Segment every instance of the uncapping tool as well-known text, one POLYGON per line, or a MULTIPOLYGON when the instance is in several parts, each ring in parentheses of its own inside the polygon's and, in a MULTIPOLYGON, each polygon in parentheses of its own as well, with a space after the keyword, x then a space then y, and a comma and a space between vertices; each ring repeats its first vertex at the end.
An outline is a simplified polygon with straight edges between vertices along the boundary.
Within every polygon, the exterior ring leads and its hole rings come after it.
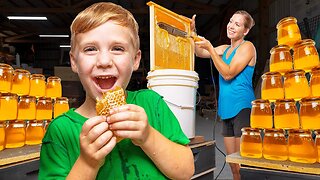
POLYGON ((201 39, 200 38, 196 36, 188 35, 188 33, 177 28, 163 22, 158 22, 157 24, 160 28, 165 30, 170 34, 174 36, 177 36, 185 38, 192 38, 195 42, 197 41, 201 41, 201 39))

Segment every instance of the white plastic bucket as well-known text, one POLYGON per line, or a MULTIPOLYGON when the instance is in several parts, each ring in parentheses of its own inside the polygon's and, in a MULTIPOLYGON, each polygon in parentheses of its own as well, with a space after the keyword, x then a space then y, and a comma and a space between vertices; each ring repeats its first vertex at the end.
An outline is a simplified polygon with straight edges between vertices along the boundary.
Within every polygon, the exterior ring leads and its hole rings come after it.
POLYGON ((183 131, 189 139, 195 137, 195 125, 196 103, 196 97, 199 79, 198 75, 195 71, 191 71, 174 69, 162 69, 148 72, 148 77, 147 75, 148 82, 147 87, 155 91, 164 97, 165 101, 171 110, 177 118, 183 131))

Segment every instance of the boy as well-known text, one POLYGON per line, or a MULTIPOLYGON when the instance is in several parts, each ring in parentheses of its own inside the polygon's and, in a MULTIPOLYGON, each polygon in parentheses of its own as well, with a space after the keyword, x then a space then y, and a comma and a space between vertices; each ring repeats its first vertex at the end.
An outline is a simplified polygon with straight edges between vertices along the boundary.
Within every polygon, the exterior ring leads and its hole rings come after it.
POLYGON ((92 5, 77 15, 71 26, 71 45, 70 58, 72 70, 77 73, 86 92, 85 102, 77 109, 72 109, 52 121, 47 130, 41 149, 39 179, 158 179, 190 179, 194 172, 193 156, 191 150, 187 145, 190 141, 183 133, 176 118, 158 94, 150 90, 143 90, 132 92, 126 90, 126 100, 128 104, 111 110, 110 116, 106 117, 96 115, 95 105, 97 96, 101 100, 102 93, 117 86, 125 89, 129 83, 132 72, 138 69, 141 56, 139 48, 138 26, 132 14, 120 6, 111 3, 101 2, 92 5), (115 142, 118 137, 124 139, 118 143, 115 142))

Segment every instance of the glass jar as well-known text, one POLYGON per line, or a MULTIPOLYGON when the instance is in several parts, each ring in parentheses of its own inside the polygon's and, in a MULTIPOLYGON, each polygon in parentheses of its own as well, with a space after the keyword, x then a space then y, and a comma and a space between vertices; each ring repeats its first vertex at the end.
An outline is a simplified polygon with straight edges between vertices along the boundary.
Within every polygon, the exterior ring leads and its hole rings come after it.
POLYGON ((307 97, 309 98, 305 98, 301 99, 300 104, 300 114, 301 128, 304 129, 320 129, 320 97, 307 97))
POLYGON ((285 73, 284 78, 284 82, 285 98, 288 99, 292 98, 296 101, 300 100, 301 98, 308 97, 310 94, 310 90, 309 86, 308 81, 305 75, 305 71, 303 70, 293 70, 285 73))
POLYGON ((278 45, 283 44, 288 45, 291 49, 294 45, 294 44, 300 40, 301 40, 301 37, 300 30, 297 24, 297 19, 294 17, 288 17, 281 19, 276 26, 277 30, 277 37, 278 45))
POLYGON ((18 97, 16 94, 8 93, 2 93, 0 97, 0 105, 1 103, 0 110, 0 121, 12 120, 16 120, 17 118, 18 101, 18 97))
POLYGON ((296 129, 300 128, 299 116, 298 112, 294 99, 281 99, 283 100, 278 100, 275 102, 274 115, 274 127, 278 129, 296 129))
POLYGON ((252 106, 250 118, 250 124, 251 128, 271 128, 273 127, 272 116, 272 110, 270 104, 268 100, 258 99, 251 102, 252 106))
POLYGON ((26 135, 25 144, 30 145, 41 144, 42 140, 42 139, 44 136, 44 128, 43 121, 31 120, 32 121, 27 121, 26 128, 26 135))
POLYGON ((256 128, 252 128, 246 127, 241 129, 242 133, 240 140, 240 155, 244 157, 255 158, 261 158, 262 156, 262 141, 261 137, 260 130, 256 128))
POLYGON ((5 132, 6 122, 4 121, 0 121, 0 151, 4 149, 5 147, 5 132))
POLYGON ((266 159, 273 160, 284 161, 288 159, 288 148, 287 141, 285 135, 285 133, 283 129, 264 129, 263 146, 263 157, 266 159))
POLYGON ((30 78, 30 91, 29 95, 32 96, 38 97, 42 97, 46 95, 46 87, 45 76, 41 74, 32 74, 30 78))
POLYGON ((53 76, 51 76, 47 78, 46 92, 46 96, 51 98, 54 99, 58 97, 61 97, 62 96, 62 92, 61 79, 59 77, 53 76))
POLYGON ((20 99, 18 105, 18 114, 17 119, 20 120, 34 120, 36 116, 36 98, 34 96, 22 95, 24 96, 20 96, 20 99))
POLYGON ((58 97, 60 98, 56 98, 54 104, 54 118, 55 118, 63 113, 68 111, 69 109, 68 98, 64 97, 58 97))
POLYGON ((317 151, 318 157, 317 161, 320 163, 320 129, 314 131, 316 136, 315 141, 315 143, 317 151))
POLYGON ((293 129, 289 130, 288 142, 289 160, 294 162, 305 163, 315 163, 317 160, 317 150, 314 142, 312 138, 312 135, 310 130, 296 129, 293 129))
POLYGON ((53 115, 53 108, 52 99, 48 97, 39 97, 36 106, 36 120, 51 120, 53 115))
POLYGON ((29 94, 30 86, 30 72, 26 70, 22 69, 16 69, 14 72, 14 74, 12 84, 11 93, 14 93, 20 96, 24 95, 28 95, 29 94))
POLYGON ((25 144, 26 131, 25 126, 25 121, 20 121, 17 120, 13 121, 8 121, 8 125, 5 132, 6 134, 6 143, 5 148, 16 148, 24 146, 25 144))
POLYGON ((270 50, 270 63, 269 68, 270 66, 270 72, 279 72, 283 75, 286 71, 294 69, 293 68, 293 60, 290 51, 290 47, 287 45, 285 45, 281 44, 283 45, 278 45, 274 47, 270 50))
POLYGON ((320 66, 318 66, 314 68, 311 71, 310 82, 311 96, 320 96, 320 66))
POLYGON ((318 65, 319 65, 319 56, 317 50, 315 46, 315 42, 311 39, 304 39, 295 44, 293 50, 293 55, 294 69, 302 69, 307 72, 310 72, 312 68, 318 65))
POLYGON ((283 83, 281 77, 282 77, 280 73, 278 72, 267 72, 262 75, 261 93, 261 97, 262 99, 266 99, 272 102, 278 99, 282 99, 284 98, 284 94, 283 83))
POLYGON ((11 87, 12 83, 13 75, 14 70, 13 69, 10 65, 6 64, 0 63, 0 92, 3 93, 10 93, 11 91, 11 87))

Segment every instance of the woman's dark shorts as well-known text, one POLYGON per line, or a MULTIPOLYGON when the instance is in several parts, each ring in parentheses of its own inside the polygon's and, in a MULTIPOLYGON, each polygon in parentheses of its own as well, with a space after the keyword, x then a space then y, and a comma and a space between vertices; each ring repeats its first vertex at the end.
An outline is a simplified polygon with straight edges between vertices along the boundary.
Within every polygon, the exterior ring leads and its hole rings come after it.
POLYGON ((241 137, 241 129, 244 127, 250 127, 250 118, 251 110, 250 108, 246 108, 244 109, 243 109, 234 117, 227 119, 222 120, 223 125, 222 134, 225 137, 241 137))

